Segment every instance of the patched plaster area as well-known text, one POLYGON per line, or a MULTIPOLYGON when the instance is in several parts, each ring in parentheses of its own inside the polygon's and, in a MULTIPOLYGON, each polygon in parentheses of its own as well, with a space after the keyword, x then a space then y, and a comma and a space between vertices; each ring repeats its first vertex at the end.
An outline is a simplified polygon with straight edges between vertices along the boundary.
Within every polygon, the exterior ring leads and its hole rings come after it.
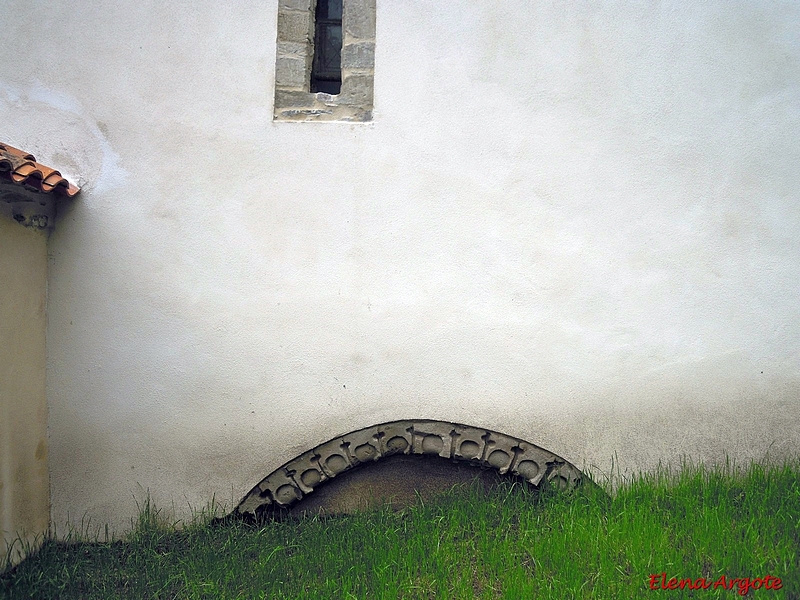
MULTIPOLYGON (((539 486, 545 481, 561 489, 571 489, 583 479, 581 472, 569 462, 529 442, 500 433, 461 424, 428 420, 404 420, 386 423, 355 431, 335 438, 295 458, 271 473, 249 492, 236 509, 238 513, 258 516, 271 510, 288 508, 315 491, 317 487, 359 466, 366 465, 396 455, 435 457, 492 469, 502 475, 510 475, 521 479, 534 486, 539 486)), ((360 505, 360 499, 353 499, 349 505, 360 505)))
POLYGON ((72 95, 36 82, 26 85, 15 85, 0 80, 0 120, 4 125, 4 141, 34 153, 39 161, 46 164, 58 165, 59 171, 69 180, 82 188, 88 186, 95 192, 105 192, 122 186, 127 182, 128 173, 121 165, 121 158, 112 147, 104 130, 106 126, 92 117, 91 111, 72 95))

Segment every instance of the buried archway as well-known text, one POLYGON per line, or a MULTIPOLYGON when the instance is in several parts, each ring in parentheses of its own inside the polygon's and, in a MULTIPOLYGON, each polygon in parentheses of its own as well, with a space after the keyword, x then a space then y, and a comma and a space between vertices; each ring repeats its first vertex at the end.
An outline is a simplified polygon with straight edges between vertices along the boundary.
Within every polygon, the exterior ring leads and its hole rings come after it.
POLYGON ((236 508, 238 514, 259 516, 276 510, 288 509, 311 494, 326 483, 358 467, 366 466, 391 457, 403 456, 434 457, 493 470, 500 474, 519 478, 536 487, 546 481, 560 489, 569 489, 579 484, 585 477, 574 465, 535 444, 501 433, 457 423, 429 420, 405 420, 385 423, 358 430, 332 439, 296 457, 269 474, 249 492, 236 508))

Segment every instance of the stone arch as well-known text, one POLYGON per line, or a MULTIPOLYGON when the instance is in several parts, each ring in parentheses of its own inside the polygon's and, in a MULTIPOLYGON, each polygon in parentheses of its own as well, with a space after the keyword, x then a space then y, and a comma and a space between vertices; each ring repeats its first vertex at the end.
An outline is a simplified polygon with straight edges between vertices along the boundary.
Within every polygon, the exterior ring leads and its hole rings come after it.
POLYGON ((367 465, 391 456, 402 455, 416 455, 441 458, 496 470, 499 474, 517 477, 536 487, 546 481, 562 489, 572 489, 584 479, 584 475, 571 463, 532 443, 501 433, 461 424, 431 420, 404 420, 379 424, 336 437, 296 457, 269 474, 246 495, 234 511, 240 514, 257 516, 273 510, 287 509, 313 492, 319 486, 359 466, 367 465))

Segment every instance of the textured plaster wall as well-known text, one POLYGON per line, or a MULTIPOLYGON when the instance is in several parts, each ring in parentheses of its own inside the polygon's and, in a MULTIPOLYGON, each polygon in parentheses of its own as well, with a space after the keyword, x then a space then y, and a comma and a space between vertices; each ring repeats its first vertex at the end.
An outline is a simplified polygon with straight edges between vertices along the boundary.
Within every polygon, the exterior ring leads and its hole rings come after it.
POLYGON ((47 449, 47 407, 45 391, 45 351, 46 235, 21 226, 0 211, 0 571, 10 556, 13 563, 21 558, 23 549, 40 543, 48 529, 50 512, 47 449))
POLYGON ((481 426, 529 440, 583 468, 608 471, 613 455, 624 472, 676 461, 684 454, 707 461, 787 456, 800 445, 800 196, 800 6, 793 2, 580 3, 392 0, 378 2, 372 124, 272 122, 277 2, 50 2, 45 12, 13 0, 0 6, 6 47, 19 49, 14 60, 0 61, 0 118, 8 143, 27 149, 84 187, 78 201, 62 211, 50 241, 48 387, 53 515, 56 524, 85 517, 123 529, 145 493, 182 516, 215 498, 232 506, 272 469, 331 436, 397 418, 439 419, 481 426))

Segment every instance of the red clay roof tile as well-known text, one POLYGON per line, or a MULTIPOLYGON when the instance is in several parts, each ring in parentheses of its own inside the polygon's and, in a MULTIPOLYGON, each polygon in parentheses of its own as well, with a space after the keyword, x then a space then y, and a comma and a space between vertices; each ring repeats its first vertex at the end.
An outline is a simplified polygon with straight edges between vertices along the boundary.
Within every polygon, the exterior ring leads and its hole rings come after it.
POLYGON ((62 177, 60 172, 36 162, 35 156, 0 142, 0 180, 6 180, 38 192, 47 193, 54 193, 69 197, 74 196, 81 190, 62 177))

